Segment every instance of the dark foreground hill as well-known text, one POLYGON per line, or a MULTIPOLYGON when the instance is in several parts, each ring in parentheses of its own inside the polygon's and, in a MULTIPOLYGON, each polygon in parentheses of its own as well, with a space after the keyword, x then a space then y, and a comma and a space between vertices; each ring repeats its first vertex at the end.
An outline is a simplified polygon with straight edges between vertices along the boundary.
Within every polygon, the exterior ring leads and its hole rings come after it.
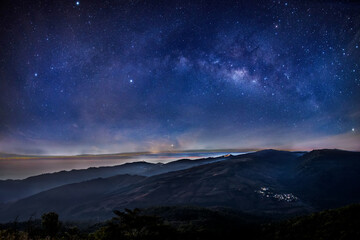
POLYGON ((359 153, 336 150, 321 150, 304 153, 268 150, 231 157, 221 161, 214 161, 210 163, 181 170, 149 176, 119 176, 106 179, 96 179, 75 184, 62 186, 39 193, 12 203, 4 204, 0 207, 0 221, 6 222, 17 217, 24 220, 34 213, 38 216, 44 212, 54 211, 61 213, 63 220, 104 220, 110 218, 114 209, 122 210, 126 208, 145 208, 159 206, 181 206, 222 207, 230 208, 248 214, 271 218, 286 218, 332 207, 342 206, 346 204, 360 202, 360 188, 357 184, 360 180, 359 170, 360 162, 359 153), (87 189, 84 193, 81 189, 87 189))
POLYGON ((193 239, 201 240, 224 239, 271 240, 323 239, 332 240, 354 240, 360 238, 360 204, 319 212, 308 215, 281 221, 269 221, 269 219, 261 218, 228 209, 213 209, 194 207, 162 207, 139 210, 139 209, 121 211, 116 211, 111 220, 90 226, 85 226, 78 223, 60 223, 56 213, 49 213, 42 216, 42 221, 36 220, 17 223, 0 224, 0 239, 55 239, 98 240, 105 240, 126 239, 130 240, 141 239, 168 240, 193 239))

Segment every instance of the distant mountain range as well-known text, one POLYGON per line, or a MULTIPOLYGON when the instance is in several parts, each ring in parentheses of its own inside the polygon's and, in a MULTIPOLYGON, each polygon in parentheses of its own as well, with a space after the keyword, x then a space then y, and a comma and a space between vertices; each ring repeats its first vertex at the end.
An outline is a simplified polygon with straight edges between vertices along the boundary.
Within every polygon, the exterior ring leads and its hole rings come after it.
POLYGON ((144 162, 130 163, 113 167, 95 168, 35 176, 22 180, 12 180, 0 181, 0 221, 7 222, 17 218, 25 220, 34 213, 38 216, 45 212, 54 211, 60 213, 63 219, 70 220, 101 220, 110 218, 114 209, 121 210, 125 208, 167 206, 182 206, 225 207, 235 209, 247 213, 275 218, 291 216, 328 208, 340 207, 347 204, 360 202, 360 173, 360 153, 337 150, 317 150, 306 153, 269 150, 265 150, 242 155, 194 160, 180 160, 165 164, 152 164, 144 162))
POLYGON ((0 203, 4 203, 17 200, 56 187, 68 184, 81 182, 97 178, 105 178, 123 174, 127 174, 145 176, 150 176, 168 172, 175 171, 201 165, 226 159, 226 157, 218 157, 216 158, 210 158, 195 160, 183 159, 171 162, 166 164, 158 163, 139 162, 127 163, 120 165, 109 167, 100 167, 96 168, 94 167, 80 170, 64 171, 39 175, 27 178, 23 180, 0 180, 0 203))

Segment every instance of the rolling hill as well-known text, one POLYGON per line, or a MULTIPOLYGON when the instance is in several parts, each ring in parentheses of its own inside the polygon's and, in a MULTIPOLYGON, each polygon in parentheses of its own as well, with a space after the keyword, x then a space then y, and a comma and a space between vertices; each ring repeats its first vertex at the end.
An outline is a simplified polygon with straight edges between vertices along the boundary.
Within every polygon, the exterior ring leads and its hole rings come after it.
POLYGON ((194 160, 184 159, 179 160, 164 164, 159 163, 157 164, 145 162, 139 162, 127 163, 120 165, 109 167, 102 167, 68 171, 64 171, 39 175, 20 180, 0 180, 0 203, 4 203, 17 200, 44 191, 63 185, 85 181, 92 179, 110 177, 122 174, 128 174, 144 176, 150 176, 163 173, 180 170, 213 162, 221 161, 230 157, 218 157, 216 158, 207 158, 194 160))
MULTIPOLYGON (((19 216, 24 219, 35 212, 40 213, 51 211, 60 212, 63 219, 72 220, 107 219, 112 216, 112 210, 117 209, 132 208, 139 207, 143 208, 159 206, 178 206, 227 207, 249 214, 278 218, 293 216, 328 208, 330 199, 332 205, 340 206, 344 204, 360 202, 359 189, 355 183, 360 182, 360 177, 357 170, 360 165, 359 153, 336 150, 318 150, 307 153, 268 150, 230 157, 225 160, 212 162, 180 170, 144 176, 119 175, 115 177, 94 180, 54 188, 2 206, 0 210, 0 221, 8 221, 12 218, 19 216), (331 174, 332 181, 322 177, 331 174), (87 189, 83 195, 78 189, 87 189), (327 196, 319 201, 319 196, 327 196), (326 184, 327 188, 322 187, 326 184)), ((187 162, 181 161, 172 163, 174 165, 187 162)))

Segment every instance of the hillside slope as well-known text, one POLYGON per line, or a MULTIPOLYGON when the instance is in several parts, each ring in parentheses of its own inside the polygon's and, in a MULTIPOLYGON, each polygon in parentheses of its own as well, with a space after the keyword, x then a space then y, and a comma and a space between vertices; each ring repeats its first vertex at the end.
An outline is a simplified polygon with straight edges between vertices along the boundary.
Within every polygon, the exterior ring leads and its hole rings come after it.
MULTIPOLYGON (((111 215, 113 209, 119 209, 137 207, 144 207, 164 205, 188 205, 211 206, 227 206, 253 213, 276 214, 290 214, 307 210, 300 200, 289 201, 276 198, 275 194, 282 196, 287 190, 282 184, 289 176, 285 169, 295 167, 298 153, 274 151, 264 151, 232 157, 225 161, 216 162, 186 169, 157 175, 143 179, 127 186, 112 187, 104 186, 105 190, 95 198, 86 198, 79 204, 75 197, 72 201, 64 201, 68 192, 73 192, 77 190, 68 190, 75 186, 68 185, 39 193, 14 203, 7 204, 3 206, 0 220, 5 221, 11 216, 18 214, 21 208, 22 215, 26 216, 35 211, 40 212, 51 210, 64 213, 63 217, 69 219, 85 219, 90 215, 105 219, 111 215), (267 197, 259 192, 263 188, 272 189, 271 197, 267 197), (48 199, 55 199, 66 204, 58 204, 48 199), (74 205, 78 206, 74 211, 74 205)), ((79 183, 78 187, 84 184, 90 187, 89 183, 96 184, 95 179, 94 182, 79 183)))
POLYGON ((229 159, 229 157, 219 157, 215 158, 208 158, 193 160, 184 159, 164 164, 158 163, 158 164, 143 162, 126 163, 121 165, 109 167, 102 167, 68 171, 63 171, 54 173, 44 174, 27 178, 23 180, 0 180, 0 203, 4 203, 17 200, 44 191, 63 185, 85 181, 97 178, 105 178, 123 174, 128 174, 146 176, 152 176, 158 174, 175 171, 213 162, 229 159))
POLYGON ((25 217, 35 212, 42 213, 50 210, 62 213, 64 219, 73 220, 88 220, 90 216, 97 219, 106 219, 112 216, 112 211, 116 209, 121 210, 125 208, 143 208, 161 206, 178 206, 229 207, 245 213, 271 217, 271 218, 288 217, 328 208, 330 206, 341 206, 345 204, 360 202, 359 189, 356 183, 360 182, 360 175, 358 174, 360 167, 359 153, 334 150, 319 150, 304 154, 303 153, 268 150, 231 157, 224 161, 215 161, 211 163, 147 177, 132 176, 137 181, 130 181, 125 184, 112 184, 112 180, 104 179, 98 179, 73 185, 68 185, 42 192, 16 202, 3 205, 0 211, 0 221, 6 221, 20 214, 25 217), (71 195, 84 187, 89 189, 89 197, 79 199, 75 193, 73 198, 71 195), (98 189, 98 183, 104 189, 91 196, 91 188, 98 189), (99 183, 99 181, 109 183, 108 185, 99 183), (331 179, 323 178, 331 175, 331 179))

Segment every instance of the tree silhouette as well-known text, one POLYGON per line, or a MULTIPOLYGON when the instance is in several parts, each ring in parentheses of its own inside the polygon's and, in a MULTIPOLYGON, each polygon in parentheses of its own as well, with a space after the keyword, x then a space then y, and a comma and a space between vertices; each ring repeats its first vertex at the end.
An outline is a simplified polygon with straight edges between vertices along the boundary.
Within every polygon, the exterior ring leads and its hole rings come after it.
POLYGON ((152 216, 141 215, 141 211, 138 209, 130 210, 126 208, 124 212, 115 210, 114 213, 116 216, 109 222, 107 226, 101 229, 94 234, 95 239, 107 240, 120 239, 125 239, 140 240, 145 239, 149 240, 156 239, 174 239, 174 231, 171 227, 167 225, 158 217, 152 216))
POLYGON ((57 213, 53 212, 49 212, 42 215, 42 226, 44 231, 46 235, 53 237, 57 234, 60 228, 61 224, 59 221, 59 218, 57 213))

